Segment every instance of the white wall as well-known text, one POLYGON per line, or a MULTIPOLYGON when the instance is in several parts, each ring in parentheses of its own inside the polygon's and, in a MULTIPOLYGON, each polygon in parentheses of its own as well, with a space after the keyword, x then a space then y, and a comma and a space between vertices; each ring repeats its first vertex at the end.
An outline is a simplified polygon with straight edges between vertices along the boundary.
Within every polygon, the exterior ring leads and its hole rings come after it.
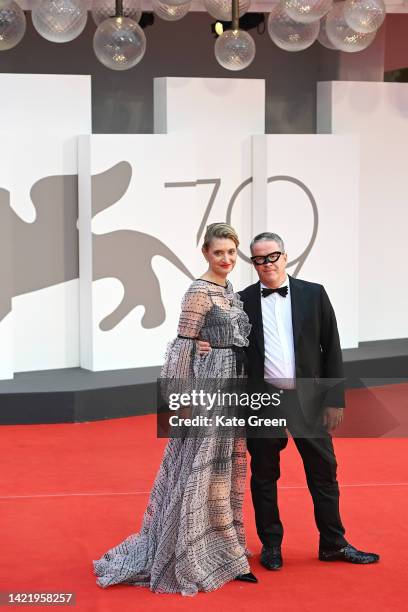
MULTIPOLYGON (((251 151, 249 137, 245 143, 239 138, 214 148, 212 137, 168 135, 98 135, 82 138, 80 142, 80 243, 81 277, 81 366, 93 370, 154 366, 162 364, 167 343, 176 336, 181 298, 191 282, 205 272, 207 266, 200 250, 206 224, 225 220, 228 202, 237 186, 251 174, 251 151), (98 175, 113 168, 124 159, 131 169, 131 180, 123 196, 96 214, 94 209, 100 205, 96 195, 98 175), (185 265, 191 277, 171 260, 171 254, 185 265), (103 319, 115 317, 115 323, 107 330, 103 319), (211 196, 214 192, 215 180, 219 181, 216 197, 209 208, 211 196), (98 239, 102 240, 103 256, 97 247, 98 239), (96 272, 102 266, 103 278, 96 272)), ((244 243, 249 244, 251 213, 251 190, 238 198, 233 210, 232 221, 239 234, 245 237, 244 243)), ((239 262, 230 279, 237 289, 249 285, 251 278, 251 267, 245 262, 239 262)))
POLYGON ((164 133, 213 134, 214 144, 226 139, 231 134, 247 136, 253 134, 263 134, 265 130, 265 83, 264 79, 163 77, 154 79, 154 133, 164 133))
MULTIPOLYGON (((335 82, 318 85, 318 130, 334 135, 263 136, 265 103, 263 81, 240 79, 159 79, 156 84, 156 125, 161 134, 84 136, 81 140, 81 284, 82 308, 81 359, 79 345, 79 284, 76 276, 25 290, 20 277, 31 268, 44 244, 27 243, 43 217, 33 203, 33 186, 46 177, 75 177, 77 170, 77 134, 89 134, 91 127, 90 80, 87 76, 1 74, 0 89, 8 93, 0 99, 0 130, 4 154, 0 170, 0 187, 10 194, 10 204, 2 218, 2 257, 17 289, 12 302, 13 312, 0 320, 0 377, 9 377, 16 371, 84 366, 93 369, 140 367, 161 364, 166 343, 176 332, 181 297, 192 277, 200 276, 205 268, 200 249, 205 224, 226 220, 236 227, 241 237, 241 257, 231 279, 237 290, 255 280, 248 261, 250 237, 262 230, 278 231, 285 239, 291 261, 303 252, 315 226, 309 198, 296 181, 301 181, 312 193, 318 208, 318 224, 314 244, 296 275, 325 284, 337 314, 343 347, 356 346, 357 341, 408 337, 408 292, 403 271, 408 254, 406 235, 408 216, 406 181, 406 143, 408 139, 408 86, 404 84, 335 82), (98 187, 100 177, 120 164, 130 168, 130 182, 119 196, 98 209, 105 195, 98 187), (137 248, 145 239, 154 250, 148 266, 137 248), (153 308, 145 287, 158 292, 160 308, 153 308), (297 179, 267 182, 268 177, 279 175, 297 179), (356 204, 357 183, 360 178, 360 205, 356 204), (115 232, 125 232, 125 240, 117 242, 115 232), (111 270, 112 261, 125 267, 111 270), (361 163, 357 143, 361 141, 361 163)), ((68 243, 63 208, 43 242, 51 242, 58 233, 55 251, 60 259, 78 257, 72 243, 68 243)), ((53 196, 39 203, 52 213, 53 196)), ((106 194, 116 186, 108 180, 106 194)), ((62 193, 54 194, 61 206, 62 193)))
MULTIPOLYGON (((41 221, 32 200, 31 188, 44 177, 60 175, 77 175, 76 134, 91 132, 91 103, 90 76, 50 75, 0 74, 0 130, 2 141, 2 158, 7 158, 8 166, 2 165, 1 187, 10 192, 10 205, 14 213, 14 228, 19 227, 19 235, 36 230, 36 223, 41 221)), ((10 377, 13 371, 24 371, 79 366, 79 333, 78 279, 44 287, 37 291, 31 290, 24 291, 24 281, 15 284, 23 288, 22 292, 13 298, 13 315, 0 322, 0 338, 4 333, 5 327, 10 325, 10 318, 14 319, 14 350, 9 350, 7 359, 9 367, 3 370, 4 377, 10 377)), ((28 244, 20 244, 14 235, 13 258, 21 258, 22 252, 27 259, 27 269, 31 259, 37 256, 43 245, 33 245, 34 252, 23 252, 28 244)), ((59 246, 61 256, 71 248, 64 243, 65 227, 49 228, 51 238, 57 228, 61 238, 59 246)), ((64 210, 61 206, 60 222, 64 222, 64 210)), ((14 273, 24 268, 24 264, 15 267, 14 273)), ((51 206, 52 202, 40 202, 45 206, 51 206)), ((0 364, 5 364, 5 356, 0 359, 0 364)), ((5 350, 2 342, 0 352, 5 350)), ((27 278, 27 288, 31 284, 27 278)))
POLYGON ((358 203, 359 151, 358 138, 352 136, 310 135, 270 135, 254 137, 254 191, 259 194, 254 204, 255 222, 254 233, 269 231, 279 234, 283 238, 289 261, 288 272, 300 278, 324 285, 336 312, 342 348, 350 348, 358 346, 358 203), (347 233, 347 245, 343 239, 347 233))
MULTIPOLYGON (((408 287, 405 268, 408 257, 408 242, 407 237, 408 217, 407 164, 408 120, 408 83, 327 82, 318 84, 318 131, 336 134, 355 134, 360 136, 361 153, 359 232, 359 341, 379 340, 408 337, 408 287)), ((345 249, 348 244, 348 233, 344 237, 345 249)), ((350 227, 355 222, 350 218, 350 227)))

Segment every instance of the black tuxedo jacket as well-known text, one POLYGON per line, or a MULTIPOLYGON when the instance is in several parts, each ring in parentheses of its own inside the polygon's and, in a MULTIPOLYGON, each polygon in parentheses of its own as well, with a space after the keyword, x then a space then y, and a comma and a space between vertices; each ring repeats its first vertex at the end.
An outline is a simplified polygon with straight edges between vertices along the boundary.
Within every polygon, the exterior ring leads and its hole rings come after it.
MULTIPOLYGON (((335 314, 326 292, 322 285, 289 277, 296 372, 296 384, 300 404, 303 412, 308 421, 313 421, 325 406, 341 407, 345 405, 342 355, 335 314)), ((264 340, 261 303, 261 299, 260 281, 239 292, 245 310, 252 326, 249 338, 249 345, 246 350, 248 359, 248 372, 250 380, 264 381, 264 340)))

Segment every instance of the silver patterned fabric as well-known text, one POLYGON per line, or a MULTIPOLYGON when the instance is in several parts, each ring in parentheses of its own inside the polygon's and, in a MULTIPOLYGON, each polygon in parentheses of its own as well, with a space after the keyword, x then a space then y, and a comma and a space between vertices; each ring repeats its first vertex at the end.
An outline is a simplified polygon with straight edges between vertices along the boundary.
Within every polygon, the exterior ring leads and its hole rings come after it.
MULTIPOLYGON (((120 583, 148 587, 154 592, 194 595, 199 591, 213 591, 240 574, 249 572, 242 511, 246 474, 246 439, 232 432, 230 436, 220 435, 216 429, 209 436, 199 437, 169 438, 144 514, 140 531, 129 536, 93 563, 98 585, 104 587, 120 583)), ((250 325, 239 298, 228 280, 226 287, 199 279, 193 282, 183 298, 178 331, 179 336, 169 343, 161 373, 161 378, 191 381, 196 379, 211 381, 210 386, 219 385, 221 380, 244 376, 236 370, 236 352, 230 346, 247 347, 250 325), (197 337, 208 340, 213 348, 209 355, 199 356, 196 346, 197 337)))

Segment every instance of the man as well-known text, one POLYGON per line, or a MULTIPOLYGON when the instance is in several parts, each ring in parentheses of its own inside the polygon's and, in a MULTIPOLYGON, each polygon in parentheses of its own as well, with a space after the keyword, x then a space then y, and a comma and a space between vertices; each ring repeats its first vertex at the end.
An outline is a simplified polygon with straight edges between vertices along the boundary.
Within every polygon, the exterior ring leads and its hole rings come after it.
MULTIPOLYGON (((281 391, 281 411, 287 419, 287 425, 303 461, 308 487, 313 500, 316 524, 320 533, 319 559, 323 561, 342 561, 360 564, 374 563, 380 559, 377 554, 359 551, 347 542, 339 511, 339 490, 336 476, 337 464, 330 433, 340 424, 343 418, 344 397, 342 357, 335 315, 327 294, 321 285, 292 278, 286 274, 287 257, 282 239, 275 233, 261 233, 251 241, 251 259, 260 280, 239 293, 252 326, 247 351, 250 380, 255 388, 260 389, 257 381, 261 380, 266 389, 281 391)), ((282 566, 281 544, 283 535, 277 500, 277 481, 280 476, 280 451, 287 446, 288 437, 282 429, 278 435, 248 436, 247 443, 251 458, 251 489, 258 535, 262 543, 261 564, 269 570, 279 570, 282 566)), ((207 343, 200 342, 200 352, 211 350, 207 343)))

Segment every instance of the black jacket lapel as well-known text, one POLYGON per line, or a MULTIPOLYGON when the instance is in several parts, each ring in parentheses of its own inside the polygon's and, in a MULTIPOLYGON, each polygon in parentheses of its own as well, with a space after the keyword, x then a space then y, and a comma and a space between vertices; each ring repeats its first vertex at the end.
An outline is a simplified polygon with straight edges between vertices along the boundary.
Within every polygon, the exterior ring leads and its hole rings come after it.
POLYGON ((302 294, 303 290, 302 284, 295 279, 288 275, 289 277, 290 291, 291 301, 292 321, 293 333, 295 356, 296 362, 299 337, 301 332, 303 320, 303 315, 304 309, 302 304, 304 297, 302 294))
POLYGON ((252 330, 253 336, 261 355, 264 359, 264 341, 263 326, 261 304, 260 282, 259 281, 250 287, 250 293, 246 302, 246 310, 252 325, 252 330))

